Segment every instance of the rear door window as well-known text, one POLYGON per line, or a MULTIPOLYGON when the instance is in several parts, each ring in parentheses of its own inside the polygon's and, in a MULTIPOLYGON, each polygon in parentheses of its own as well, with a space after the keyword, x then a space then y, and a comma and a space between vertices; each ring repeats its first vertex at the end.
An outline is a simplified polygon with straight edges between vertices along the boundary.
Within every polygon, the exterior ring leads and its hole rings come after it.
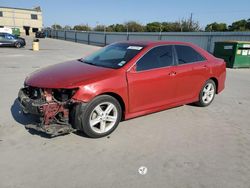
POLYGON ((173 49, 172 45, 168 45, 166 46, 162 46, 156 47, 151 50, 144 55, 137 63, 136 65, 136 69, 137 71, 141 71, 153 69, 157 68, 170 66, 173 65, 174 62, 173 57, 173 49))
POLYGON ((175 45, 175 47, 178 59, 178 64, 184 64, 196 62, 203 61, 206 59, 195 50, 192 47, 183 45, 175 45))

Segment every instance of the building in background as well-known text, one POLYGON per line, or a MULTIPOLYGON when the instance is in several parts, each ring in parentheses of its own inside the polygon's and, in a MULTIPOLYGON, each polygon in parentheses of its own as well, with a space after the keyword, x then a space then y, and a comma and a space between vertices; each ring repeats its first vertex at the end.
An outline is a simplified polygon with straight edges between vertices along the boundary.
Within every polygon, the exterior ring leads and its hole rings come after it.
POLYGON ((41 30, 43 25, 42 18, 42 12, 40 7, 37 7, 33 9, 16 8, 6 7, 1 7, 0 5, 0 27, 14 28, 18 28, 20 31, 21 35, 34 35, 34 33, 41 30))

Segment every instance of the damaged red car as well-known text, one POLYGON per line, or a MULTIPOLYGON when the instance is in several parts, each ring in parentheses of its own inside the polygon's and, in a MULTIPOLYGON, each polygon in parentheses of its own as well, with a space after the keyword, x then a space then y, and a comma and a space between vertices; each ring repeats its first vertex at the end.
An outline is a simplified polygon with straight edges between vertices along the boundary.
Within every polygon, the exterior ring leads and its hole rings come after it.
POLYGON ((221 59, 216 58, 204 50, 190 43, 179 42, 157 41, 123 42, 115 43, 105 47, 91 55, 84 58, 51 66, 40 70, 33 73, 27 77, 24 83, 24 88, 20 89, 18 98, 24 113, 29 113, 37 116, 39 121, 26 127, 41 131, 51 135, 58 135, 68 133, 75 130, 80 130, 90 137, 98 138, 108 135, 115 130, 120 121, 178 106, 190 103, 195 103, 200 106, 208 106, 213 100, 216 94, 220 93, 224 88, 226 73, 226 69, 225 62, 221 59))

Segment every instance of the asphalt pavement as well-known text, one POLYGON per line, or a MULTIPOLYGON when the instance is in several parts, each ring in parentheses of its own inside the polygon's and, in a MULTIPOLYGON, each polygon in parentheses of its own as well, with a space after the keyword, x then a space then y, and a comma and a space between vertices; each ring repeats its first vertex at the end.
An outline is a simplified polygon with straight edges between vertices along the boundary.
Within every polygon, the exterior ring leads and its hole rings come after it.
POLYGON ((32 51, 31 39, 28 39, 26 47, 21 49, 9 48, 0 48, 0 188, 60 188, 64 187, 75 188, 91 187, 96 188, 112 187, 147 188, 159 187, 182 188, 250 188, 250 69, 227 69, 226 88, 222 93, 216 96, 214 102, 208 107, 202 108, 191 105, 186 105, 122 122, 110 136, 98 139, 90 139, 81 134, 72 133, 68 135, 52 138, 48 138, 43 135, 27 131, 23 126, 30 121, 20 111, 16 98, 20 87, 22 87, 25 77, 30 73, 46 66, 83 57, 98 49, 99 47, 53 39, 40 39, 40 46, 41 50, 37 52, 32 51))

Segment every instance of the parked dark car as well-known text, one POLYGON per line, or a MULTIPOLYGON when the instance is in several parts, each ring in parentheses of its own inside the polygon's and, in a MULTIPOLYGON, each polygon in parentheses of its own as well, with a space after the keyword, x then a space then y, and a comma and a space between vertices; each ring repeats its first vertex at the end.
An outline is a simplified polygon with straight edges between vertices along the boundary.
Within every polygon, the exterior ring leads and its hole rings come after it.
POLYGON ((46 37, 45 32, 41 31, 37 31, 35 35, 36 38, 45 38, 46 37))
POLYGON ((26 45, 25 39, 8 33, 0 33, 0 46, 12 46, 18 48, 20 48, 26 45))

